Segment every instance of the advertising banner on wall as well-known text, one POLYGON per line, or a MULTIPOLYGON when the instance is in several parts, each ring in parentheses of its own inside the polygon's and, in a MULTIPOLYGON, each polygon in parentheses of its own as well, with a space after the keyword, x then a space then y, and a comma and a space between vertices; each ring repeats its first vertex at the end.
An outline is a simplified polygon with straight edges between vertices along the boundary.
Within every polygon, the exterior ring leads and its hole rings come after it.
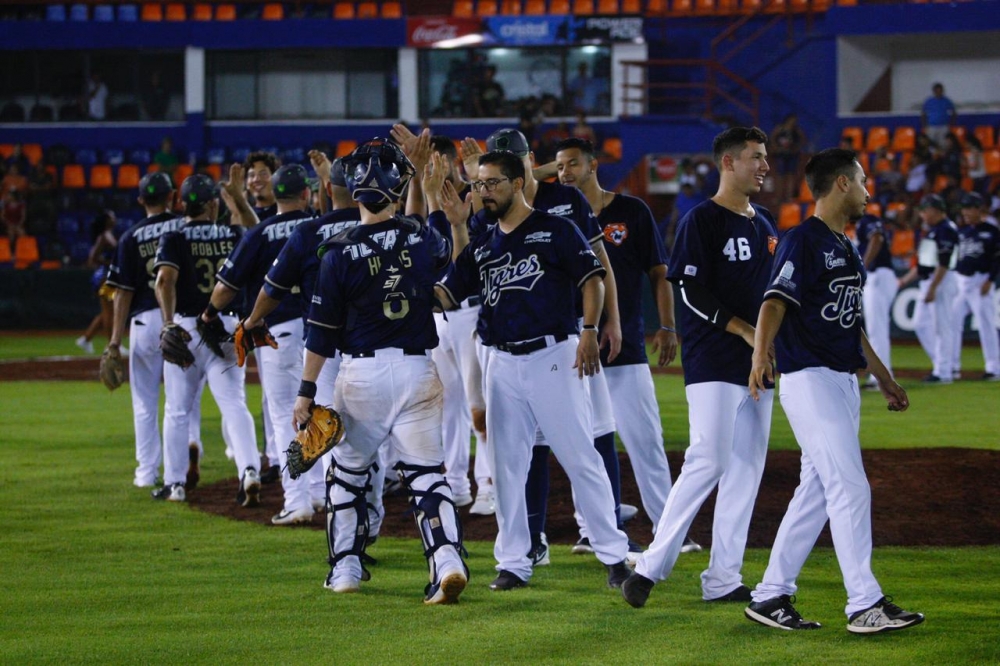
POLYGON ((595 16, 585 17, 563 16, 496 16, 484 20, 447 17, 424 17, 407 19, 407 46, 422 48, 444 48, 460 46, 544 46, 564 44, 627 42, 643 41, 643 21, 642 16, 595 16))
POLYGON ((455 46, 455 41, 472 36, 480 36, 485 29, 481 20, 449 17, 420 17, 407 19, 407 45, 412 47, 427 48, 455 46))

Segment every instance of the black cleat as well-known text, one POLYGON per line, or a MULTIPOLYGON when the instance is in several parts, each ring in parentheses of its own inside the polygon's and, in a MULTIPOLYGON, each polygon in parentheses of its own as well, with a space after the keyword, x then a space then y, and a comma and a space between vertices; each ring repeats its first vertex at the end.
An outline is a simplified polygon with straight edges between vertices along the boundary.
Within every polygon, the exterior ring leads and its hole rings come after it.
POLYGON ((884 597, 869 608, 855 613, 850 616, 847 628, 851 633, 868 634, 904 629, 922 623, 925 619, 922 613, 908 612, 893 604, 890 597, 884 597))
POLYGON ((634 608, 640 608, 644 606, 654 585, 654 581, 634 572, 621 584, 621 592, 624 599, 634 608))
POLYGON ((489 585, 490 589, 496 591, 507 591, 528 586, 527 582, 521 579, 514 574, 506 570, 501 570, 496 578, 489 585))
POLYGON ((712 603, 719 602, 752 602, 752 597, 750 587, 742 584, 725 595, 715 598, 706 600, 706 602, 712 603))
POLYGON ((770 627, 785 630, 802 630, 817 629, 822 626, 817 622, 805 621, 793 606, 793 598, 788 595, 782 595, 776 598, 761 602, 751 602, 745 610, 745 614, 748 619, 770 627))
POLYGON ((625 581, 631 576, 632 572, 624 559, 623 561, 609 565, 605 565, 608 573, 607 582, 608 587, 612 589, 619 589, 625 581))
POLYGON ((260 483, 265 484, 270 484, 278 482, 282 476, 278 465, 272 465, 259 474, 260 483))

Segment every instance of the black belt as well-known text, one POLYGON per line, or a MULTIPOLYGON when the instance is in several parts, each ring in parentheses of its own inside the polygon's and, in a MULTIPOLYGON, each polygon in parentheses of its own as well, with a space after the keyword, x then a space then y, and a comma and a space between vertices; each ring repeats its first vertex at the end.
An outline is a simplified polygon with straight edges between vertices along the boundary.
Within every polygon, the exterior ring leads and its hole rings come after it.
POLYGON ((481 304, 481 296, 471 296, 463 302, 468 303, 468 307, 475 307, 481 304))
MULTIPOLYGON (((382 350, 365 350, 367 351, 351 352, 344 352, 352 357, 352 359, 365 358, 374 358, 377 352, 382 350)), ((426 356, 426 350, 422 348, 403 348, 403 355, 410 356, 426 356)))
MULTIPOLYGON (((512 355, 525 355, 545 348, 550 346, 545 336, 528 341, 513 343, 499 343, 495 345, 496 349, 503 351, 512 355)), ((562 334, 563 335, 548 336, 554 339, 553 344, 559 343, 568 339, 568 335, 562 334)))

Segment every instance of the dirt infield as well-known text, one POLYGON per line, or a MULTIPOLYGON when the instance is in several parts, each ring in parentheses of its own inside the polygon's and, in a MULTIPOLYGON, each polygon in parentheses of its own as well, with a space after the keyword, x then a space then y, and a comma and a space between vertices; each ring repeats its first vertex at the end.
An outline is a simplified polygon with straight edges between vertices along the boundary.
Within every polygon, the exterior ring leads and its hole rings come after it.
MULTIPOLYGON (((865 450, 863 456, 873 495, 873 533, 876 546, 950 546, 1000 544, 1000 452, 974 449, 945 448, 905 450, 865 450)), ((750 547, 769 547, 799 478, 799 452, 770 451, 749 534, 750 547)), ((191 490, 187 498, 192 507, 232 519, 249 520, 270 526, 270 517, 281 509, 280 485, 264 486, 261 507, 248 510, 235 504, 236 478, 191 490)), ((29 380, 97 380, 98 358, 67 358, 0 362, 0 381, 29 380)), ((551 463, 551 489, 546 533, 551 543, 570 544, 577 539, 568 480, 553 456, 551 463)), ((381 534, 389 536, 417 537, 406 498, 399 495, 386 497, 386 514, 381 534)), ((473 516, 461 510, 467 540, 492 540, 496 534, 495 517, 473 516)), ((689 534, 702 545, 711 544, 711 518, 714 507, 714 493, 701 509, 689 534)), ((621 455, 623 501, 642 507, 629 460, 621 455)), ((627 526, 631 537, 644 544, 651 542, 651 524, 643 511, 627 526)), ((682 463, 682 453, 667 454, 675 477, 682 463)), ((323 528, 325 515, 315 515, 311 527, 317 530, 323 528)), ((828 528, 820 538, 819 544, 831 545, 828 528)), ((248 367, 248 381, 257 382, 256 368, 248 367)), ((899 372, 901 376, 920 377, 921 371, 899 372)))

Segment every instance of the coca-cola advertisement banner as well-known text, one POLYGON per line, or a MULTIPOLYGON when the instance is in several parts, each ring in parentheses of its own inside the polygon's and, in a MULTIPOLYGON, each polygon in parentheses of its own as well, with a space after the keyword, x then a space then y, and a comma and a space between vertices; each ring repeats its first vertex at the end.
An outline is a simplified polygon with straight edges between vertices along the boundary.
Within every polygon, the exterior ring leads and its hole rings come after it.
POLYGON ((481 35, 483 31, 482 21, 475 19, 468 19, 448 17, 407 18, 407 45, 413 47, 421 47, 456 46, 455 40, 474 35, 481 35))

